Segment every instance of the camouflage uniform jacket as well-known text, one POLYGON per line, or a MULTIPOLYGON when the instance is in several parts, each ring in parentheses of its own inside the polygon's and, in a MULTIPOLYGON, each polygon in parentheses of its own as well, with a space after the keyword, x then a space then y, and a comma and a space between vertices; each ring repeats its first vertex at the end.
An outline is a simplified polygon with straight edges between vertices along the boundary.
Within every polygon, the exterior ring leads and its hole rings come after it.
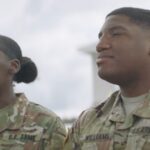
POLYGON ((17 96, 17 101, 12 105, 6 107, 2 109, 0 109, 0 150, 61 150, 64 142, 65 136, 65 129, 62 123, 58 117, 56 115, 45 108, 37 104, 28 101, 24 95, 25 94, 16 94, 17 96))
POLYGON ((115 92, 103 103, 96 107, 88 109, 82 113, 69 132, 64 149, 67 150, 150 150, 150 93, 148 93, 146 97, 138 107, 132 112, 127 116, 126 116, 122 102, 119 92, 115 92))

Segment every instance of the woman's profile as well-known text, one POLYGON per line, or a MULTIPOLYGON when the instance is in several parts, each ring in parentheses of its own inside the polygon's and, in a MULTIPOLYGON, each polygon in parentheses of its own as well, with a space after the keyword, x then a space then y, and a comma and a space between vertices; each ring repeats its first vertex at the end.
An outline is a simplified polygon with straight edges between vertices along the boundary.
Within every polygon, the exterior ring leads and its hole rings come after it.
POLYGON ((35 80, 38 72, 35 64, 30 58, 22 56, 22 52, 20 46, 12 39, 8 37, 0 35, 0 149, 3 150, 51 150, 61 150, 64 142, 66 132, 61 120, 52 112, 45 108, 39 105, 29 101, 23 93, 15 93, 13 87, 13 82, 19 83, 23 82, 25 83, 29 83, 35 80))

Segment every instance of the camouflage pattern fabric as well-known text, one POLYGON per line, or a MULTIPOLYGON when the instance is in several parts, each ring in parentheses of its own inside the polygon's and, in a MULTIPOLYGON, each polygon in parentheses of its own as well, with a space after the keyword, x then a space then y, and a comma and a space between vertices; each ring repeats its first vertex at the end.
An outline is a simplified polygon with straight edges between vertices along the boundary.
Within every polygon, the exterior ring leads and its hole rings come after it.
POLYGON ((68 135, 64 149, 67 150, 150 150, 150 93, 148 93, 145 99, 141 101, 141 104, 132 112, 127 116, 126 116, 122 102, 119 92, 115 92, 114 94, 103 103, 96 107, 91 108, 83 112, 70 130, 68 135))
POLYGON ((6 107, 2 109, 0 109, 0 150, 61 150, 63 145, 66 133, 64 126, 61 121, 54 113, 39 105, 28 101, 24 94, 17 94, 17 101, 12 105, 6 107))

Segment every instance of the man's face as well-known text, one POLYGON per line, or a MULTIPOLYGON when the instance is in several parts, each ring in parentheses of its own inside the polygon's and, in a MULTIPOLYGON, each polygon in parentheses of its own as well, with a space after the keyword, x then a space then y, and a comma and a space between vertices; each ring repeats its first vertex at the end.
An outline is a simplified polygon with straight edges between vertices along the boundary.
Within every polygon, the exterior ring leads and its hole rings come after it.
POLYGON ((126 83, 124 82, 129 82, 139 77, 142 72, 150 66, 150 59, 148 49, 149 51, 149 42, 150 38, 148 35, 147 30, 142 29, 142 27, 137 25, 130 20, 127 16, 121 15, 114 15, 107 17, 107 18, 99 34, 99 41, 96 48, 98 55, 97 61, 98 71, 99 76, 103 79, 112 83, 120 85, 126 83))

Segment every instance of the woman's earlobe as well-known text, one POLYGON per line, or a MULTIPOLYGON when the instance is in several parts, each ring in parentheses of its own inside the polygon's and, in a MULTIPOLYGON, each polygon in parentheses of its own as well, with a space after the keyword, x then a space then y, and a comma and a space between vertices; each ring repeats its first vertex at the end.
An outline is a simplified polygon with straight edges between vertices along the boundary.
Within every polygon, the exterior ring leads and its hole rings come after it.
POLYGON ((15 59, 11 61, 9 66, 8 70, 10 74, 14 74, 18 73, 21 67, 20 62, 19 60, 15 59))
POLYGON ((150 55, 150 46, 147 50, 147 54, 150 55))

